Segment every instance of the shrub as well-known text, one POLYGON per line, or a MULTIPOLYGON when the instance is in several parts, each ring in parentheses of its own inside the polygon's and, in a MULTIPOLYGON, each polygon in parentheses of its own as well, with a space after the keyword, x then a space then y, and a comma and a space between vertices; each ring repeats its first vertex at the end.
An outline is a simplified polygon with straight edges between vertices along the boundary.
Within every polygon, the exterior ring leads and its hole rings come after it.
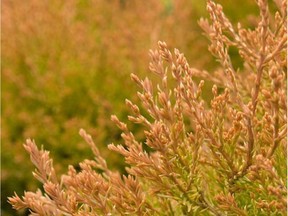
MULTIPOLYGON (((88 158, 93 156, 77 133, 80 127, 90 128, 89 131, 104 156, 109 158, 108 164, 110 168, 124 170, 123 158, 106 149, 106 144, 121 139, 120 130, 113 126, 112 122, 107 120, 111 114, 113 109, 121 118, 127 115, 128 110, 123 101, 127 98, 132 98, 132 93, 137 90, 136 86, 127 78, 131 72, 136 71, 140 75, 146 73, 149 60, 147 53, 148 47, 156 47, 158 38, 163 38, 178 47, 183 47, 188 58, 193 59, 193 55, 199 55, 195 50, 189 48, 196 34, 200 35, 191 2, 186 0, 169 1, 169 5, 164 6, 164 1, 148 0, 144 1, 132 0, 91 0, 87 1, 79 0, 60 1, 54 0, 45 1, 31 0, 24 1, 14 0, 4 0, 2 6, 2 40, 2 84, 1 105, 2 117, 1 144, 2 150, 1 181, 4 186, 1 191, 1 212, 4 216, 13 214, 11 207, 6 201, 7 196, 12 196, 14 191, 20 193, 24 190, 35 190, 38 186, 30 174, 33 165, 25 162, 30 159, 23 151, 22 141, 24 137, 37 137, 37 141, 53 152, 56 172, 63 173, 69 164, 76 166, 84 158, 88 158)), ((130 128, 140 140, 143 136, 138 126, 130 128)), ((197 66, 204 64, 209 55, 203 55, 197 66)), ((205 39, 197 41, 197 47, 203 46, 205 39)))
MULTIPOLYGON (((87 1, 79 0, 60 1, 56 0, 43 1, 33 0, 22 1, 16 0, 4 0, 2 6, 2 59, 2 91, 1 98, 3 102, 1 106, 2 116, 1 144, 2 150, 1 181, 4 186, 1 191, 1 214, 8 215, 15 213, 6 201, 7 196, 12 196, 14 191, 20 193, 24 190, 34 190, 40 186, 31 175, 32 164, 25 162, 30 159, 23 151, 22 141, 24 137, 37 137, 37 141, 53 152, 56 172, 63 173, 69 164, 76 166, 84 158, 88 158, 94 156, 77 133, 80 127, 88 128, 103 156, 109 157, 108 166, 113 169, 118 169, 124 172, 124 161, 121 156, 107 150, 107 144, 121 139, 120 130, 113 126, 112 122, 107 120, 114 109, 118 116, 123 117, 129 112, 123 101, 127 98, 132 98, 131 94, 137 90, 136 86, 127 78, 131 72, 135 71, 139 74, 146 73, 149 60, 147 53, 148 47, 156 47, 158 38, 163 38, 178 47, 185 47, 190 52, 185 51, 188 58, 192 59, 196 52, 189 48, 197 33, 200 34, 190 1, 185 0, 169 1, 172 9, 168 12, 162 1, 148 0, 144 1, 132 0, 91 0, 87 1), (182 30, 189 29, 189 35, 182 30)), ((138 126, 130 128, 140 140, 143 136, 138 126)), ((202 41, 197 40, 197 48, 206 41, 204 37, 202 41)), ((197 66, 204 64, 202 59, 197 61, 197 66)))
MULTIPOLYGON (((205 14, 205 1, 189 0, 166 0, 160 1, 148 0, 144 1, 132 0, 93 0, 89 1, 77 0, 62 1, 54 0, 45 1, 31 0, 24 1, 14 0, 4 0, 2 6, 2 91, 1 98, 3 102, 1 107, 3 116, 1 123, 2 170, 1 181, 4 186, 1 191, 1 212, 4 216, 15 213, 6 201, 6 197, 12 196, 14 191, 20 194, 24 190, 34 190, 41 185, 33 179, 29 171, 34 167, 26 162, 29 158, 27 154, 23 154, 22 137, 37 137, 37 142, 43 144, 47 150, 52 151, 55 164, 55 168, 58 173, 64 173, 69 164, 76 166, 84 158, 91 158, 92 154, 76 131, 81 127, 88 128, 104 158, 109 157, 108 166, 112 169, 118 169, 123 172, 124 168, 123 157, 108 150, 106 144, 113 141, 118 142, 121 137, 120 130, 113 126, 112 121, 107 121, 113 109, 121 119, 129 113, 123 101, 126 97, 134 100, 132 93, 136 91, 136 86, 126 77, 135 70, 140 77, 146 73, 149 59, 147 53, 149 47, 156 48, 159 38, 180 49, 192 65, 198 68, 212 68, 216 63, 204 48, 206 44, 205 38, 201 36, 200 28, 197 24, 197 20, 205 14)), ((249 0, 242 0, 243 6, 240 10, 232 1, 222 0, 228 16, 243 21, 245 25, 254 26, 254 18, 245 19, 249 10, 249 17, 256 12, 254 3, 249 0)), ((139 125, 131 125, 130 129, 138 140, 144 138, 139 125)), ((203 98, 211 98, 206 92, 211 89, 211 83, 205 83, 203 98)), ((239 60, 232 52, 234 62, 239 60)))
POLYGON ((211 42, 209 49, 222 65, 213 74, 190 67, 184 55, 176 49, 172 53, 164 42, 158 42, 158 50, 150 51, 151 60, 149 68, 159 81, 156 87, 148 77, 141 79, 133 73, 130 78, 142 89, 137 94, 146 113, 140 112, 140 107, 126 99, 126 103, 133 114, 127 118, 134 124, 141 124, 144 128, 145 141, 140 143, 126 125, 114 115, 110 118, 122 131, 123 145, 108 145, 110 149, 123 155, 127 164, 127 175, 122 175, 109 169, 105 160, 100 154, 90 135, 81 129, 80 134, 89 145, 95 156, 94 160, 86 159, 79 164, 81 170, 77 171, 73 166, 69 166, 68 173, 58 178, 48 151, 38 149, 34 141, 28 139, 24 145, 36 169, 33 174, 43 185, 43 191, 25 192, 22 199, 16 194, 8 199, 16 210, 26 208, 30 209, 32 215, 207 215, 286 215, 286 162, 286 121, 286 46, 287 36, 286 31, 287 1, 275 1, 278 10, 272 18, 266 0, 258 0, 260 16, 256 29, 244 29, 239 23, 235 29, 223 12, 220 5, 209 0, 207 6, 211 23, 204 19, 199 22, 211 42), (211 101, 203 100, 202 93, 205 80, 214 82, 211 101), (242 61, 238 69, 234 66, 229 51, 236 48, 242 61))

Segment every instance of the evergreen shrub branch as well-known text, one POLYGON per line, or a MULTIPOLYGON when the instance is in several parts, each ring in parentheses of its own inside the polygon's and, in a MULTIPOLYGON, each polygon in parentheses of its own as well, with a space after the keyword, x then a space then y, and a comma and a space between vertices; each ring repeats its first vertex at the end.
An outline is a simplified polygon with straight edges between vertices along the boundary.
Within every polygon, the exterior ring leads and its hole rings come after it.
POLYGON ((269 10, 267 0, 258 0, 260 15, 258 24, 255 29, 245 29, 239 24, 235 28, 224 13, 221 6, 209 0, 207 4, 210 20, 201 19, 199 23, 210 40, 209 49, 222 66, 213 74, 190 67, 183 53, 176 49, 172 53, 165 42, 158 42, 158 49, 150 52, 151 61, 149 65, 150 71, 160 79, 156 85, 148 77, 142 79, 132 73, 131 78, 140 88, 138 95, 140 102, 146 113, 141 113, 139 106, 128 100, 125 101, 132 113, 128 118, 132 123, 143 125, 145 137, 143 143, 137 140, 126 124, 113 115, 111 119, 122 131, 123 144, 116 145, 110 144, 108 148, 124 156, 127 164, 127 176, 110 170, 90 136, 82 128, 79 133, 89 145, 95 156, 94 160, 84 160, 80 165, 80 172, 70 165, 67 173, 58 179, 48 152, 37 148, 35 142, 29 139, 23 144, 36 168, 34 176, 43 183, 43 189, 36 192, 25 192, 21 199, 17 194, 9 199, 14 209, 28 208, 32 215, 184 215, 285 215, 287 206, 286 201, 287 189, 286 162, 287 158, 286 129, 286 115, 287 111, 286 90, 287 1, 275 1, 278 11, 272 15, 269 10), (205 81, 214 82, 211 101, 204 100, 202 94, 205 81), (243 63, 238 69, 234 65, 229 51, 232 47, 237 48, 243 63))

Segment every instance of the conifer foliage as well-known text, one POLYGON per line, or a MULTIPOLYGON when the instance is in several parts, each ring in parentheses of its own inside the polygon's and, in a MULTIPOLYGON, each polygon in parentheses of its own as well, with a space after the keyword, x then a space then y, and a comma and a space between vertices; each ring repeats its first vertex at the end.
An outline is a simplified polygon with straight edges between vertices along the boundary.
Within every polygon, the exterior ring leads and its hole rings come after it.
POLYGON ((133 124, 142 124, 146 140, 138 141, 125 123, 113 115, 111 119, 122 132, 123 144, 110 144, 108 148, 124 156, 127 164, 127 175, 122 175, 108 168, 105 160, 101 155, 91 136, 81 129, 80 134, 89 145, 96 157, 92 160, 85 159, 80 165, 80 172, 70 165, 67 173, 59 176, 55 172, 49 152, 38 148, 33 140, 28 139, 24 146, 36 168, 33 174, 43 185, 43 189, 35 192, 25 192, 21 199, 17 194, 8 200, 16 210, 28 208, 32 215, 247 215, 286 215, 287 178, 286 173, 287 147, 286 140, 287 122, 286 115, 287 111, 286 90, 287 1, 274 0, 277 13, 270 14, 267 0, 257 0, 260 13, 256 29, 245 29, 239 24, 235 27, 224 14, 221 6, 209 0, 207 4, 210 20, 202 19, 198 22, 210 40, 209 49, 222 66, 212 73, 191 67, 182 53, 176 49, 172 52, 165 42, 158 42, 158 49, 150 52, 150 71, 159 78, 159 83, 154 83, 148 78, 141 79, 135 73, 130 76, 139 87, 139 105, 126 99, 126 104, 132 110, 128 118, 133 124), (203 100, 202 93, 206 81, 214 84, 211 90, 212 100, 203 100), (236 68, 229 52, 231 48, 237 49, 242 62, 241 67, 236 68))

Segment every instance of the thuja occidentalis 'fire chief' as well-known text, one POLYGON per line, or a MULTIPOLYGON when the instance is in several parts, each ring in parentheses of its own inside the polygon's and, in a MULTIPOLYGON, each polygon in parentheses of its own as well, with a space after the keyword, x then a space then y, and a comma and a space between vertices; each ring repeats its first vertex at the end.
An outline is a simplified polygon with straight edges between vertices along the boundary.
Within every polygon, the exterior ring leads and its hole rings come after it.
POLYGON ((286 139, 286 115, 287 111, 286 88, 287 1, 274 0, 277 11, 273 16, 269 11, 267 0, 258 0, 260 15, 258 24, 255 29, 245 29, 239 24, 235 28, 224 14, 220 5, 208 0, 207 9, 210 15, 210 22, 202 18, 199 23, 211 42, 209 48, 211 52, 220 63, 221 67, 214 74, 192 68, 188 63, 183 54, 177 49, 172 53, 164 42, 158 42, 158 50, 150 51, 151 61, 149 67, 152 73, 159 77, 159 83, 155 86, 149 78, 141 79, 135 74, 130 75, 132 79, 139 87, 138 97, 146 114, 141 113, 139 106, 126 99, 126 103, 133 115, 127 117, 132 123, 144 125, 145 142, 137 141, 127 125, 119 120, 116 116, 112 116, 112 120, 122 131, 123 145, 110 144, 108 148, 125 156, 128 174, 125 176, 108 169, 105 159, 101 156, 90 135, 81 129, 80 134, 89 145, 96 157, 92 160, 84 160, 80 165, 81 169, 78 173, 73 166, 69 166, 68 173, 58 179, 48 152, 42 149, 38 149, 34 141, 28 139, 24 145, 37 169, 32 173, 43 185, 43 191, 25 192, 21 199, 17 194, 8 200, 16 210, 28 208, 32 215, 246 215, 286 215, 287 178, 286 173, 287 148, 286 139), (239 69, 234 66, 228 50, 232 47, 237 48, 243 64, 239 69), (209 101, 202 99, 202 93, 206 81, 214 83, 212 90, 213 98, 209 101))

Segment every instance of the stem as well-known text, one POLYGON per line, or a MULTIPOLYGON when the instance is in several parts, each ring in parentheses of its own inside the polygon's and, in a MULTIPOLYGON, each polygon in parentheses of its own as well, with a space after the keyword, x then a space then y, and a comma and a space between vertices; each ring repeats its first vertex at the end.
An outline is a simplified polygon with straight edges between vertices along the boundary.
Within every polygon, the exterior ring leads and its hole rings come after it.
POLYGON ((251 118, 248 118, 247 122, 248 134, 248 147, 246 159, 246 163, 241 172, 240 176, 236 177, 238 178, 241 177, 245 175, 248 169, 252 163, 252 154, 254 146, 254 134, 253 132, 251 118))
POLYGON ((187 193, 187 192, 181 185, 177 179, 173 175, 169 177, 175 184, 179 190, 183 193, 184 197, 192 204, 197 205, 204 209, 209 209, 213 214, 217 216, 221 216, 223 214, 221 214, 212 206, 206 201, 204 194, 202 191, 198 191, 200 196, 200 202, 195 201, 191 200, 191 199, 187 193))
POLYGON ((214 207, 210 205, 208 201, 207 201, 203 192, 204 191, 199 191, 200 196, 201 200, 202 201, 204 206, 207 206, 205 207, 209 209, 209 211, 211 211, 214 215, 218 216, 220 216, 223 215, 219 213, 214 207))
POLYGON ((247 119, 248 139, 248 147, 247 152, 246 163, 241 172, 240 177, 246 174, 246 173, 252 162, 252 154, 253 152, 255 139, 254 134, 253 128, 252 119, 255 115, 257 104, 258 101, 257 101, 260 89, 262 74, 263 74, 264 60, 264 55, 262 54, 261 53, 259 63, 257 69, 257 75, 255 87, 255 91, 253 95, 252 96, 252 113, 247 115, 247 119))
POLYGON ((284 36, 277 46, 272 53, 268 54, 263 62, 264 64, 268 62, 274 58, 276 54, 280 51, 286 46, 287 40, 287 36, 284 36))
POLYGON ((281 140, 282 139, 278 139, 279 135, 279 98, 277 97, 274 104, 274 117, 275 121, 274 126, 273 143, 273 144, 269 151, 267 155, 268 158, 271 158, 275 151, 277 147, 278 147, 281 140))

